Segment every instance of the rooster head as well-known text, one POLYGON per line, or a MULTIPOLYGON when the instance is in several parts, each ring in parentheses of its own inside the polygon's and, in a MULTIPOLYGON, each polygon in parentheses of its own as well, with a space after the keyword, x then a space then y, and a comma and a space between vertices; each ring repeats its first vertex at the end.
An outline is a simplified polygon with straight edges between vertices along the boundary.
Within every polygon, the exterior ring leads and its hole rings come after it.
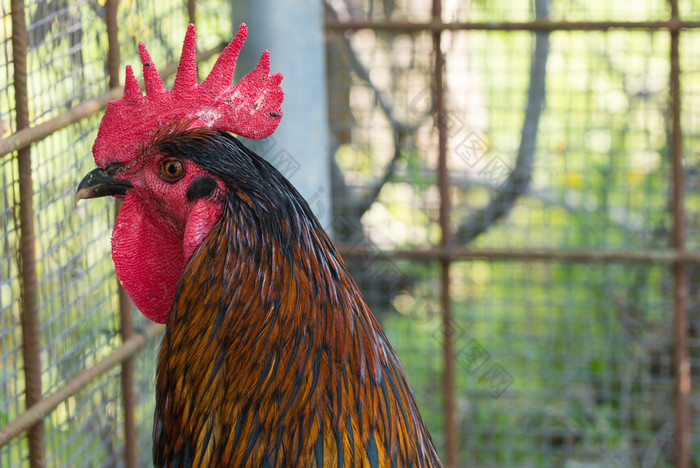
POLYGON ((221 177, 206 169, 186 148, 206 146, 224 131, 255 139, 265 138, 273 133, 280 121, 283 93, 280 87, 282 74, 270 74, 269 54, 265 51, 256 67, 236 84, 231 85, 237 58, 247 35, 247 27, 242 23, 237 34, 220 55, 208 77, 199 85, 195 57, 195 26, 188 26, 177 74, 171 91, 166 89, 143 43, 139 44, 146 95, 142 94, 131 67, 127 65, 123 99, 109 102, 93 147, 93 155, 97 168, 86 175, 77 188, 76 199, 114 196, 124 201, 112 234, 112 254, 118 278, 137 307, 150 319, 165 324, 175 295, 177 284, 188 261, 218 220, 227 188, 221 177))

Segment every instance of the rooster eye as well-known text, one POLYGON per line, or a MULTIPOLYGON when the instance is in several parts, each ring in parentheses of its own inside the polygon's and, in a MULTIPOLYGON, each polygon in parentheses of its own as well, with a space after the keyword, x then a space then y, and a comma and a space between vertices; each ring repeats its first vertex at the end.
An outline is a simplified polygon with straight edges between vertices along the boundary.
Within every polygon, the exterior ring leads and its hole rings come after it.
POLYGON ((174 159, 166 159, 160 163, 159 169, 161 175, 166 181, 170 182, 174 182, 182 178, 184 174, 184 166, 180 160, 174 159))

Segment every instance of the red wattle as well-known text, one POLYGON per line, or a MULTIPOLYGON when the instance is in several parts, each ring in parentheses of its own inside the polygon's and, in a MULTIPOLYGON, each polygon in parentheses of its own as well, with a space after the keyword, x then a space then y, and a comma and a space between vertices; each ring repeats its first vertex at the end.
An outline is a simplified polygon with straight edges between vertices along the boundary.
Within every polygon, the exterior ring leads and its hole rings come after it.
POLYGON ((154 215, 144 208, 143 201, 132 191, 128 192, 115 226, 112 237, 112 254, 117 276, 138 309, 151 320, 158 323, 165 323, 174 299, 177 284, 184 270, 185 262, 182 234, 178 236, 174 229, 168 227, 154 215))

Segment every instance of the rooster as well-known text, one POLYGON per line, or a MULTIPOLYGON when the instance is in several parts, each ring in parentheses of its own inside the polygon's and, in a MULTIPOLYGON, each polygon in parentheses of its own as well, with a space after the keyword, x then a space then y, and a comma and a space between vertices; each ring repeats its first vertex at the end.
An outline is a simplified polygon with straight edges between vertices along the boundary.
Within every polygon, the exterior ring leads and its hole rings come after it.
POLYGON ((195 60, 195 28, 189 25, 173 90, 166 90, 143 43, 139 44, 146 92, 143 96, 131 68, 127 66, 123 99, 109 103, 92 149, 97 167, 78 184, 76 199, 113 196, 124 200, 112 235, 112 254, 118 278, 137 307, 152 321, 167 324, 157 364, 153 451, 155 467, 207 466, 256 467, 436 467, 441 465, 429 433, 423 423, 402 366, 328 236, 296 189, 272 166, 248 149, 233 134, 251 138, 267 138, 276 128, 282 115, 281 74, 270 74, 269 56, 266 50, 254 70, 232 86, 235 63, 248 31, 244 24, 220 56, 208 77, 199 85, 195 60))

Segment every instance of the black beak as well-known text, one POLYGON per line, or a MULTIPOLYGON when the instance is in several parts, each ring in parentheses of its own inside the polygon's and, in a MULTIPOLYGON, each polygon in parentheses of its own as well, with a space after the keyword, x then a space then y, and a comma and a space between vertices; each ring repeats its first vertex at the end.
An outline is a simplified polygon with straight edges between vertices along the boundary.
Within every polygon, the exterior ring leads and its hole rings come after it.
POLYGON ((85 199, 109 196, 120 195, 125 196, 127 190, 133 188, 132 184, 126 181, 117 179, 107 171, 101 168, 97 168, 87 174, 79 184, 76 191, 75 200, 76 204, 81 199, 85 199))

